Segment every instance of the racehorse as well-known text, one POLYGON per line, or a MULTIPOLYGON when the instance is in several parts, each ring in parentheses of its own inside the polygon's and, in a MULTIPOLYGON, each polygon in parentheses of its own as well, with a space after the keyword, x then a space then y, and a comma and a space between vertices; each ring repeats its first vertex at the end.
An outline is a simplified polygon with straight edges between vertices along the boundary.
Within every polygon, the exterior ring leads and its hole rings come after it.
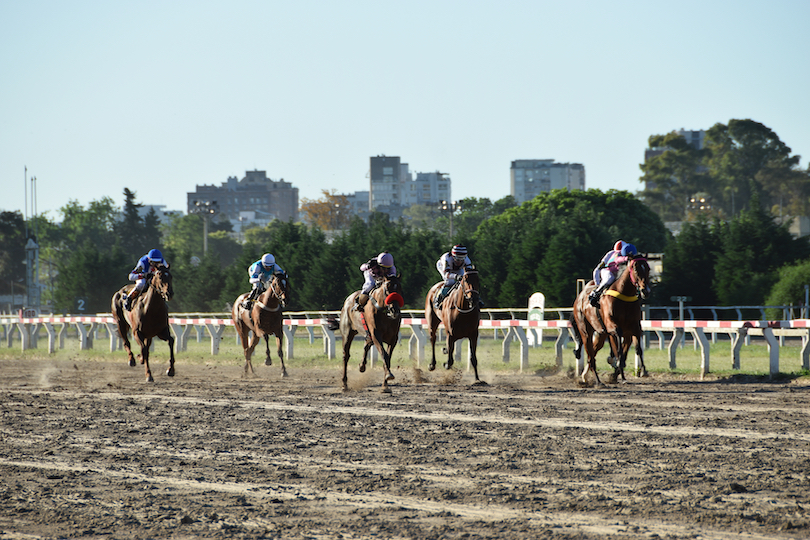
POLYGON ((174 339, 168 321, 168 309, 166 304, 173 296, 172 276, 167 267, 159 266, 151 277, 147 290, 136 298, 130 311, 126 311, 123 307, 125 296, 131 292, 135 285, 128 285, 123 287, 112 296, 111 311, 117 325, 118 333, 128 354, 129 364, 132 368, 136 365, 128 335, 131 328, 134 339, 141 349, 141 353, 138 357, 145 366, 146 382, 155 382, 149 366, 149 350, 154 336, 168 342, 170 353, 170 365, 166 373, 170 378, 175 375, 174 339))
POLYGON ((402 315, 400 310, 404 304, 400 276, 386 276, 379 285, 369 293, 369 298, 362 312, 355 310, 356 298, 361 291, 356 291, 347 297, 342 308, 339 325, 343 341, 343 392, 348 391, 347 366, 350 355, 350 350, 354 337, 360 333, 365 334, 366 338, 360 372, 365 372, 368 352, 371 347, 375 346, 383 359, 385 372, 381 392, 390 393, 388 381, 395 378, 390 369, 390 364, 393 351, 398 341, 402 315))
POLYGON ((255 374, 251 359, 254 350, 262 337, 264 337, 266 348, 265 365, 272 366, 272 362, 269 346, 269 335, 276 335, 277 354, 281 362, 282 377, 288 377, 282 351, 283 325, 283 313, 282 308, 286 307, 289 299, 289 284, 286 274, 274 274, 271 279, 266 290, 260 294, 250 311, 242 307, 242 303, 249 293, 244 293, 237 298, 232 307, 232 319, 244 351, 245 360, 244 373, 255 374), (252 337, 248 334, 252 331, 252 337))
POLYGON ((430 338, 432 350, 432 359, 428 370, 433 371, 436 365, 435 345, 439 323, 443 323, 447 334, 447 345, 446 350, 448 357, 447 361, 444 365, 445 369, 449 369, 453 366, 454 358, 454 350, 456 341, 465 338, 469 338, 470 355, 475 377, 475 385, 487 384, 479 378, 477 367, 477 344, 479 332, 480 314, 479 274, 474 265, 467 268, 461 278, 443 301, 440 309, 436 310, 434 303, 434 298, 445 282, 438 282, 428 292, 425 303, 425 315, 430 328, 430 338))
POLYGON ((614 368, 613 379, 626 381, 624 370, 629 349, 634 339, 636 343, 635 352, 640 361, 641 367, 637 376, 647 376, 647 371, 643 359, 641 327, 641 299, 646 299, 650 294, 649 275, 650 268, 645 258, 636 257, 620 267, 620 272, 616 279, 600 297, 598 309, 591 305, 588 296, 596 287, 594 281, 590 281, 579 294, 575 302, 570 320, 573 328, 576 345, 574 352, 576 358, 580 360, 584 344, 588 360, 581 377, 581 384, 585 385, 587 373, 593 370, 597 387, 602 385, 596 370, 596 354, 603 346, 608 337, 612 356, 607 360, 614 368))

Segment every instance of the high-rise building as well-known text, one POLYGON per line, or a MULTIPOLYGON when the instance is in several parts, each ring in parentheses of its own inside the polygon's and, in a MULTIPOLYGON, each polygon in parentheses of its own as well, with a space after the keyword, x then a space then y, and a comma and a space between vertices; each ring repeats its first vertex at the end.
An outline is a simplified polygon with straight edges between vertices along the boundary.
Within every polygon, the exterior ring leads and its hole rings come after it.
POLYGON ((219 186, 211 185, 197 185, 195 191, 187 194, 187 211, 192 212, 198 202, 216 203, 216 209, 220 216, 236 222, 248 215, 260 222, 267 222, 277 219, 284 221, 298 221, 298 189, 282 179, 277 181, 268 178, 265 171, 246 171, 245 177, 240 180, 236 177, 230 177, 219 186))
POLYGON ((387 213, 398 207, 405 208, 417 204, 435 204, 442 200, 451 200, 451 181, 448 174, 440 172, 416 173, 415 181, 407 163, 402 163, 400 157, 379 155, 370 159, 370 175, 369 210, 375 210, 383 208, 387 213))
POLYGON ((510 171, 510 192, 518 204, 532 199, 542 192, 549 192, 554 189, 585 190, 585 170, 583 164, 571 163, 555 163, 553 159, 545 159, 543 160, 518 160, 512 161, 510 171))

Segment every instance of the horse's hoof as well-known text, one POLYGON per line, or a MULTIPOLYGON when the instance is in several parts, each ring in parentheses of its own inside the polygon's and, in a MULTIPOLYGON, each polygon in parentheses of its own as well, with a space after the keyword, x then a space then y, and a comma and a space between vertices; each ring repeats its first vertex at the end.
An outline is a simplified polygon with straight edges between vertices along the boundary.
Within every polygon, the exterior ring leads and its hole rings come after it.
POLYGON ((362 374, 363 373, 366 371, 366 364, 361 364, 359 368, 359 370, 362 374))
POLYGON ((154 381, 154 379, 152 375, 151 374, 146 378, 146 382, 149 383, 153 383, 154 381))
POLYGON ((442 354, 448 354, 447 348, 445 347, 443 347, 442 350, 442 354))
POLYGON ((392 393, 391 388, 387 386, 383 386, 381 389, 381 393, 389 394, 392 393))
POLYGON ((451 369, 453 365, 453 363, 449 362, 443 364, 443 367, 447 370, 451 369))
POLYGON ((350 391, 348 387, 344 387, 342 390, 343 393, 349 393, 350 391))
POLYGON ((429 371, 434 371, 436 367, 436 365, 437 364, 433 363, 429 365, 429 371))
POLYGON ((390 381, 395 379, 395 376, 391 373, 389 372, 385 379, 386 381, 390 381))
POLYGON ((288 376, 288 374, 286 370, 282 371, 281 377, 283 378, 287 378, 288 376))
POLYGON ((485 381, 478 379, 480 380, 476 380, 473 384, 473 386, 488 386, 488 382, 487 384, 485 381))
POLYGON ((175 371, 174 367, 171 367, 167 370, 166 375, 170 377, 174 377, 175 375, 175 371))
POLYGON ((272 359, 270 358, 266 358, 265 363, 265 365, 270 366, 272 365, 272 359))
POLYGON ((134 367, 136 366, 136 362, 134 358, 131 358, 129 361, 129 365, 130 367, 134 367))

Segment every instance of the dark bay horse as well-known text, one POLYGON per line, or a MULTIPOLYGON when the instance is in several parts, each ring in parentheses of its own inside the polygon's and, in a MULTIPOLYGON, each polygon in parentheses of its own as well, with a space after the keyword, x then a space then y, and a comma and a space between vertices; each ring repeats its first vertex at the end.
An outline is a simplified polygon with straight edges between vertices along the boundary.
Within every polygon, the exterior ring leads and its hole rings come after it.
POLYGON ((450 369, 454 362, 454 350, 456 341, 465 338, 469 339, 471 361, 474 371, 476 385, 487 384, 479 378, 477 366, 477 344, 479 332, 480 314, 479 274, 475 267, 471 266, 467 268, 464 274, 444 300, 439 311, 435 310, 434 298, 445 282, 438 282, 431 288, 426 297, 425 304, 425 315, 430 328, 430 339, 432 350, 432 358, 429 368, 430 372, 434 370, 436 366, 435 345, 439 323, 443 323, 447 334, 447 361, 444 365, 445 369, 450 369))
POLYGON ((149 350, 154 336, 167 341, 170 349, 170 365, 165 375, 172 377, 175 375, 174 338, 171 331, 168 319, 168 309, 166 304, 173 296, 172 276, 168 268, 161 266, 156 269, 145 291, 138 296, 133 303, 131 311, 123 310, 124 298, 134 287, 134 285, 124 286, 112 296, 111 311, 116 322, 119 335, 127 352, 130 366, 134 367, 136 364, 128 337, 131 328, 136 343, 141 347, 141 353, 138 357, 145 368, 147 382, 155 382, 149 366, 149 350))
POLYGON ((384 362, 384 377, 381 392, 390 393, 388 381, 394 379, 390 366, 393 351, 398 341, 402 315, 400 311, 404 304, 400 279, 398 275, 384 278, 381 284, 371 291, 369 298, 362 312, 355 311, 355 299, 361 291, 356 291, 347 297, 341 311, 339 326, 343 341, 343 392, 348 391, 347 366, 350 355, 350 350, 354 337, 358 334, 364 334, 366 338, 360 372, 365 372, 368 350, 375 345, 384 362))
POLYGON ((635 351, 640 360, 641 368, 637 376, 648 376, 643 360, 642 334, 641 327, 641 299, 647 298, 650 292, 649 275, 650 268, 645 258, 637 257, 621 266, 618 277, 601 296, 598 308, 591 306, 588 297, 597 285, 591 280, 576 299, 570 321, 574 330, 576 346, 574 353, 579 361, 584 346, 588 360, 581 378, 581 384, 585 385, 587 373, 593 370, 597 387, 602 385, 596 369, 596 354, 603 346, 608 337, 612 355, 607 361, 614 367, 613 380, 626 380, 624 372, 627 357, 631 344, 635 339, 636 347, 635 351))
POLYGON ((245 360, 244 373, 256 374, 251 361, 251 357, 259 341, 264 337, 266 348, 265 365, 272 365, 272 361, 269 347, 269 335, 276 335, 277 354, 281 362, 282 377, 287 377, 287 373, 282 350, 283 328, 283 309, 289 301, 289 283, 286 274, 274 274, 271 279, 266 290, 261 293, 250 311, 243 308, 242 303, 249 293, 244 293, 237 298, 232 307, 232 319, 244 351, 245 360))

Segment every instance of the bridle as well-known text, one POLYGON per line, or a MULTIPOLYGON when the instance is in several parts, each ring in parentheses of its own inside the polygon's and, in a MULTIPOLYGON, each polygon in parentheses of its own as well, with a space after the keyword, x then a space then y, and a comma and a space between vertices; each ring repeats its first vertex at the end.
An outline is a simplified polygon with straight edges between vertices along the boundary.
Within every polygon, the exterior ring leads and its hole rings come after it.
POLYGON ((480 293, 470 282, 468 278, 471 274, 478 274, 478 270, 466 270, 459 283, 459 286, 462 291, 462 298, 461 305, 452 306, 457 309, 459 313, 468 313, 474 310, 478 305, 477 297, 478 297, 480 293), (470 307, 466 309, 463 308, 465 302, 469 304, 470 307))
POLYGON ((163 269, 157 268, 149 285, 161 296, 164 301, 168 302, 171 298, 171 276, 168 269, 163 269))
POLYGON ((271 280, 268 288, 273 297, 278 300, 278 304, 274 309, 259 301, 256 302, 260 308, 266 311, 274 312, 279 311, 282 307, 286 307, 286 290, 284 281, 286 279, 275 274, 271 280))
POLYGON ((639 257, 631 260, 628 265, 630 273, 630 281, 642 297, 646 299, 649 289, 647 282, 649 275, 649 267, 645 258, 639 257), (643 279, 644 283, 642 285, 642 279, 639 273, 637 265, 643 263, 647 266, 647 278, 643 279))

